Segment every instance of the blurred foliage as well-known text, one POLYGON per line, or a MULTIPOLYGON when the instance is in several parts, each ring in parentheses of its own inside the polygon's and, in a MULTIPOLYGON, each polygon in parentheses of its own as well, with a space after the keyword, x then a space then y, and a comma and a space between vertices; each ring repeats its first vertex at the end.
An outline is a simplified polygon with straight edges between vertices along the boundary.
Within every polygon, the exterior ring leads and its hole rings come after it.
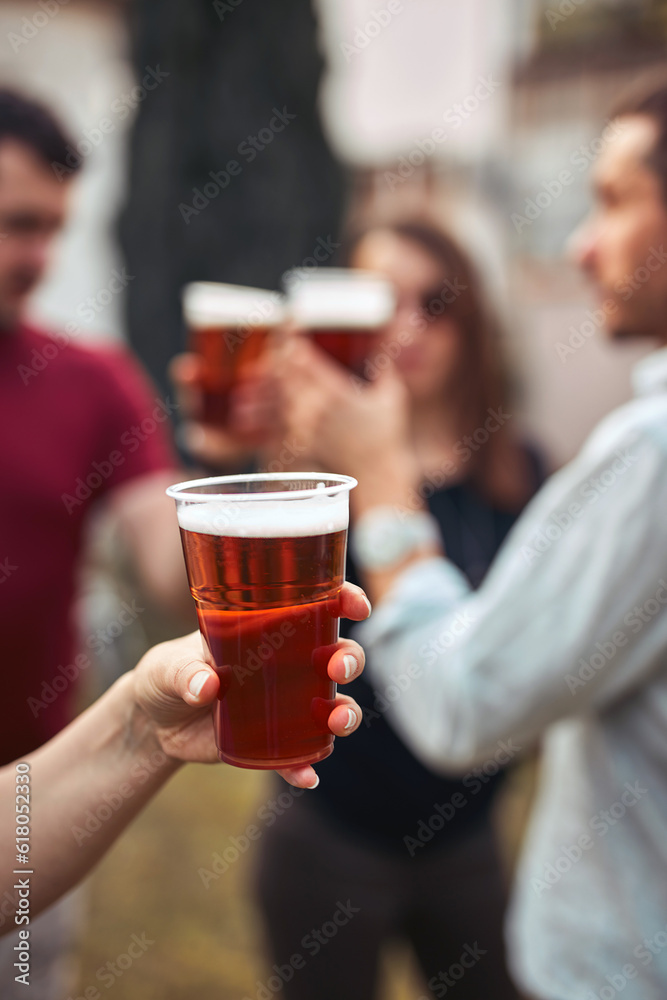
POLYGON ((573 46, 579 49, 593 50, 603 46, 621 49, 667 47, 667 0, 582 0, 540 0, 542 9, 539 19, 539 47, 544 51, 559 51, 565 48, 572 50, 573 46))

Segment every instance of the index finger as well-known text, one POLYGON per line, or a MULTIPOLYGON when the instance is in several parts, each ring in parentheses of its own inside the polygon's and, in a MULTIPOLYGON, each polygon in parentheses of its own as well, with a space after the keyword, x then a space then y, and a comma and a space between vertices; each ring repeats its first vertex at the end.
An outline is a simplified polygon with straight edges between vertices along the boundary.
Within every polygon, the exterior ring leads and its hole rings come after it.
POLYGON ((354 621, 362 621, 368 618, 372 611, 371 604, 362 588, 345 581, 337 597, 330 601, 329 606, 331 613, 337 617, 345 618, 354 621))

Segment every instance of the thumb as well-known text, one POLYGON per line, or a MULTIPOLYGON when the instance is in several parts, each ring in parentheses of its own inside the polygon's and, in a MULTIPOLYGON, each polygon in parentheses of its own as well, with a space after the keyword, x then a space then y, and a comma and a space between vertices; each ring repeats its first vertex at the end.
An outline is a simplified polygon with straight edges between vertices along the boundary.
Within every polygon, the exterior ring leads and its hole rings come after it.
POLYGON ((147 706, 152 706, 154 713, 160 714, 184 708, 184 704, 191 707, 203 707, 214 701, 219 689, 219 681, 217 673, 204 659, 200 634, 196 632, 185 637, 160 644, 148 652, 136 669, 136 681, 138 698, 147 706))
POLYGON ((184 688, 181 693, 182 700, 194 707, 207 705, 214 701, 219 689, 219 678, 215 671, 203 661, 191 661, 183 674, 182 684, 184 688))

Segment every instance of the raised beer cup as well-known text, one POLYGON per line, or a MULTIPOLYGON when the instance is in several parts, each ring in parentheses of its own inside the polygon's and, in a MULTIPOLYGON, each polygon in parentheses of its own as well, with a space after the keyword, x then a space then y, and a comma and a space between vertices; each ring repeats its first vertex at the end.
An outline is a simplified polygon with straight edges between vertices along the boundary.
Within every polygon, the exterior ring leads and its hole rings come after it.
POLYGON ((338 596, 344 580, 349 494, 357 482, 349 476, 275 473, 202 479, 173 486, 166 491, 175 501, 189 583, 196 607, 206 657, 221 679, 213 717, 220 760, 241 768, 274 769, 317 762, 332 753, 334 737, 327 726, 337 687, 326 673, 332 645, 338 641, 338 596))
POLYGON ((358 377, 366 378, 378 346, 378 336, 394 315, 396 308, 395 292, 390 281, 375 273, 349 268, 323 268, 304 274, 301 268, 286 272, 284 279, 287 296, 287 316, 301 332, 309 335, 315 343, 358 377))
POLYGON ((241 382, 249 369, 263 353, 270 332, 285 320, 284 298, 278 293, 256 288, 209 282, 196 282, 185 286, 182 297, 184 317, 188 332, 189 349, 202 358, 202 405, 198 418, 205 423, 224 428, 228 422, 230 393, 241 382))

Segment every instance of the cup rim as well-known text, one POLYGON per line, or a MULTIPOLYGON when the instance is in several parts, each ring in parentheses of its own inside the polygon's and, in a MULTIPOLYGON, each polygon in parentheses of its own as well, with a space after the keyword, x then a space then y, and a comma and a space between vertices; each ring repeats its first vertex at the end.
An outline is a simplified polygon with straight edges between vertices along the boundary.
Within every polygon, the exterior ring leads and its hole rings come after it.
POLYGON ((352 477, 336 474, 311 472, 277 473, 256 473, 225 476, 209 477, 178 483, 168 487, 165 492, 168 496, 177 501, 192 502, 240 502, 276 500, 286 501, 307 499, 324 496, 334 496, 345 491, 349 491, 358 485, 358 481, 352 477), (298 490, 287 490, 267 492, 219 493, 186 492, 199 486, 217 483, 226 484, 264 481, 269 482, 277 482, 311 479, 316 483, 332 479, 336 482, 323 488, 314 487, 298 490))

